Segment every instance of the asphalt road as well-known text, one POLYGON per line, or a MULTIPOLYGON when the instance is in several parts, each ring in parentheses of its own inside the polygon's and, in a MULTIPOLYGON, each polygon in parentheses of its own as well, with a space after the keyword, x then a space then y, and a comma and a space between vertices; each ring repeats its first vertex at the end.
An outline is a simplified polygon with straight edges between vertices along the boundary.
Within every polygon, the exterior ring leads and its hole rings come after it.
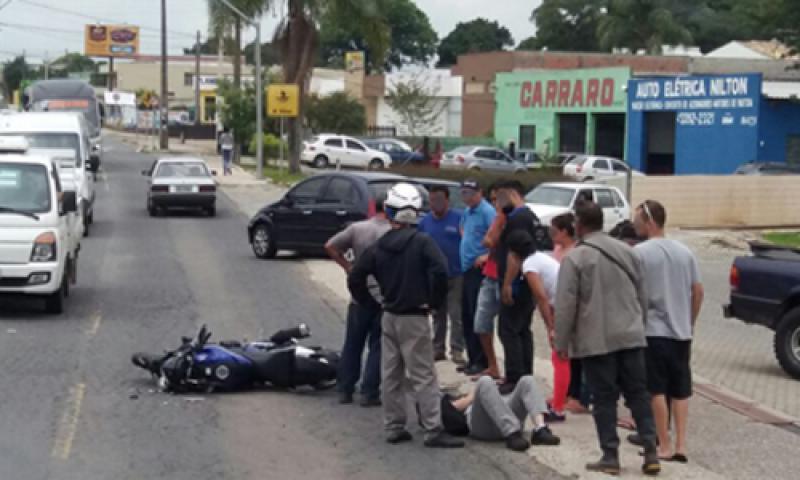
POLYGON ((410 479, 563 478, 525 455, 509 453, 502 445, 472 444, 462 451, 433 451, 422 447, 419 431, 413 443, 395 447, 383 443, 380 410, 338 406, 333 392, 292 392, 263 391, 229 395, 177 396, 158 393, 147 375, 130 364, 130 354, 140 350, 156 352, 176 345, 181 335, 192 335, 205 322, 217 338, 259 338, 280 328, 306 321, 311 327, 317 343, 338 348, 343 336, 343 322, 331 300, 310 279, 307 265, 291 259, 261 263, 252 256, 245 238, 246 220, 222 194, 216 219, 190 213, 150 219, 145 210, 145 182, 139 173, 153 158, 131 152, 130 148, 111 140, 97 187, 98 201, 91 237, 85 239, 79 267, 79 282, 68 299, 67 312, 59 317, 46 316, 38 303, 27 299, 0 299, 0 478, 24 480, 148 479, 287 478, 410 479))

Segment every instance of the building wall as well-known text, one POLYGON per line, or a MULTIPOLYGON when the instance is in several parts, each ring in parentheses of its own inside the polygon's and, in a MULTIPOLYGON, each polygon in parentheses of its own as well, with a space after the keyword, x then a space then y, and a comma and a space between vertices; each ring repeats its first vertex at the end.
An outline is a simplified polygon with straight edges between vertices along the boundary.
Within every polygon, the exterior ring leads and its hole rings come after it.
POLYGON ((675 112, 675 151, 674 170, 676 174, 731 174, 740 164, 758 159, 759 112, 761 92, 761 77, 759 73, 721 76, 667 77, 631 80, 628 85, 628 161, 636 169, 647 171, 647 112, 675 112))
POLYGON ((377 126, 394 126, 397 130, 397 136, 439 136, 456 137, 460 136, 461 106, 461 98, 441 98, 433 101, 434 109, 439 112, 434 122, 418 127, 417 131, 412 133, 400 114, 390 107, 385 98, 377 98, 377 126))
POLYGON ((787 159, 787 141, 790 136, 797 137, 800 142, 800 104, 789 101, 762 99, 761 104, 761 114, 759 128, 760 133, 758 151, 758 161, 783 162, 789 161, 795 164, 800 164, 800 159, 796 158, 798 153, 794 152, 795 158, 787 159))
MULTIPOLYGON (((524 147, 520 138, 520 125, 535 127, 535 151, 544 154, 558 153, 558 114, 565 113, 625 113, 627 96, 625 92, 630 75, 630 68, 557 70, 533 70, 496 74, 496 109, 494 125, 495 139, 502 145, 513 139, 519 149, 524 147)), ((596 124, 587 117, 587 151, 593 152, 596 124)))
POLYGON ((668 227, 712 228, 746 226, 751 227, 787 227, 800 225, 800 210, 796 205, 796 198, 800 197, 800 183, 792 176, 716 176, 634 177, 632 189, 632 204, 637 205, 648 199, 655 199, 664 204, 668 214, 668 227))
MULTIPOLYGON (((125 63, 117 62, 114 66, 117 78, 117 89, 127 91, 133 91, 142 88, 160 92, 160 82, 161 66, 160 62, 137 62, 125 63)), ((191 75, 190 79, 194 77, 195 67, 193 62, 169 62, 168 67, 168 91, 174 93, 170 101, 176 103, 194 104, 194 88, 192 80, 187 80, 186 74, 191 75)), ((200 68, 200 74, 206 76, 216 75, 221 71, 226 76, 233 76, 233 65, 229 63, 223 63, 220 69, 215 62, 202 62, 200 68)), ((243 69, 243 75, 249 74, 249 70, 243 69)))

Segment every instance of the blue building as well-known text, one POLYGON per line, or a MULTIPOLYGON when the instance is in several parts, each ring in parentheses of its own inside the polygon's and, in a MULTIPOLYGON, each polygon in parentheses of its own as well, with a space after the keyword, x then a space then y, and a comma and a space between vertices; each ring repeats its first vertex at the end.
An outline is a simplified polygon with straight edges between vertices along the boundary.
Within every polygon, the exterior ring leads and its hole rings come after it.
MULTIPOLYGON (((771 90, 787 91, 787 85, 766 85, 760 74, 733 74, 729 75, 712 75, 642 78, 631 79, 628 84, 628 124, 627 159, 633 168, 649 174, 730 174, 745 162, 784 162, 800 165, 800 102, 786 94, 769 96, 771 90)), ((788 90, 798 90, 798 84, 789 84, 788 90)))

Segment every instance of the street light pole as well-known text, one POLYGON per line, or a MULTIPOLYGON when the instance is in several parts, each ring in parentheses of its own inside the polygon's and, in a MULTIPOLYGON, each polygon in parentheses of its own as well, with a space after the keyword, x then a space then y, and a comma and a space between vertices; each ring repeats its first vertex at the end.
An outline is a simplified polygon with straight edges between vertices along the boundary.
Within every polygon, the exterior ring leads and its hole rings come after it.
POLYGON ((168 76, 167 69, 167 56, 166 19, 166 0, 161 0, 161 92, 159 105, 160 113, 160 123, 159 127, 160 137, 160 150, 168 150, 168 132, 167 128, 168 118, 168 89, 167 80, 168 76))
POLYGON ((261 37, 260 26, 258 22, 249 18, 227 0, 219 0, 245 22, 253 26, 256 30, 255 60, 256 68, 255 77, 256 99, 256 143, 257 147, 256 152, 256 177, 259 179, 263 178, 263 92, 261 68, 261 37))

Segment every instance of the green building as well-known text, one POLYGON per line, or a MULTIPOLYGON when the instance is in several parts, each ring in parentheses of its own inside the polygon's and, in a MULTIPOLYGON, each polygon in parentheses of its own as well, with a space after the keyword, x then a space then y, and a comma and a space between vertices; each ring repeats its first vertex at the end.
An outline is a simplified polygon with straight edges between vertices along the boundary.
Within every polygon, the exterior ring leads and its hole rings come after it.
POLYGON ((496 74, 495 138, 502 145, 514 140, 519 151, 535 151, 543 155, 553 155, 559 153, 587 153, 624 158, 626 141, 627 82, 631 77, 630 67, 614 68, 559 70, 532 70, 496 74))

